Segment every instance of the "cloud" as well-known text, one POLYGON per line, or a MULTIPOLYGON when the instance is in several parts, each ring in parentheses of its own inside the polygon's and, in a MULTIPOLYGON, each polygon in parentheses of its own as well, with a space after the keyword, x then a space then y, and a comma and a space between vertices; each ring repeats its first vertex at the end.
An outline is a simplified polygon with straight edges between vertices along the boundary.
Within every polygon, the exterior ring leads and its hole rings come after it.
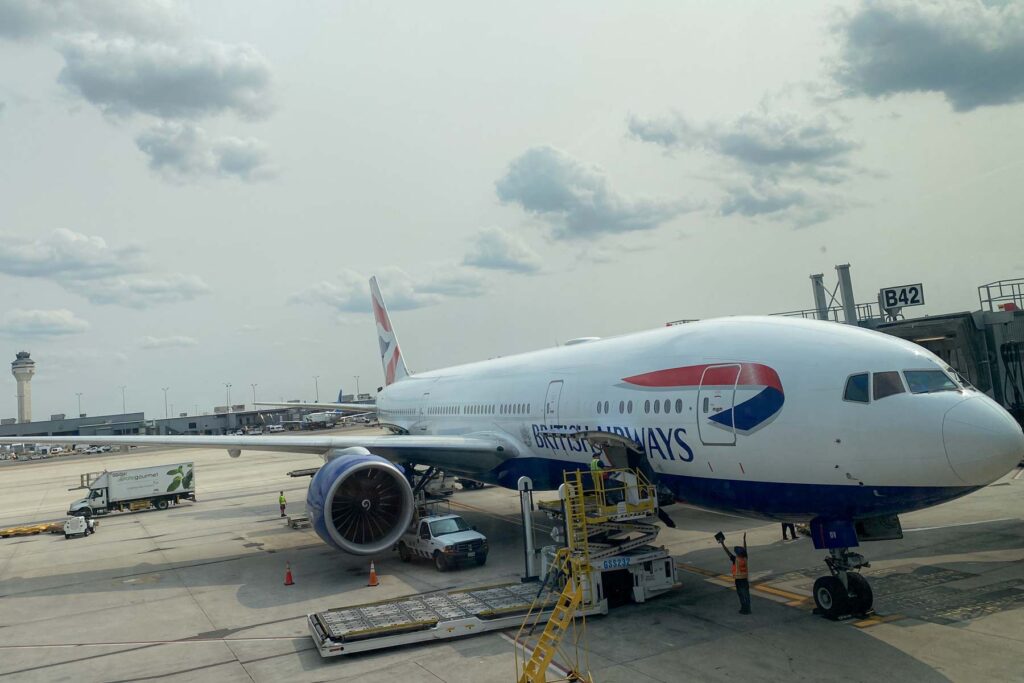
POLYGON ((464 258, 463 264, 485 269, 498 270, 520 273, 534 273, 540 270, 542 264, 540 256, 520 238, 498 227, 488 227, 478 231, 474 244, 464 258))
POLYGON ((833 111, 822 111, 811 114, 773 110, 764 103, 760 108, 725 123, 694 124, 678 113, 659 119, 631 117, 628 122, 629 132, 637 139, 657 145, 669 151, 684 150, 701 150, 722 161, 730 173, 722 183, 722 195, 718 207, 721 216, 736 215, 789 223, 796 227, 804 227, 825 221, 843 210, 850 203, 837 193, 821 191, 821 185, 834 185, 849 178, 855 171, 849 157, 861 145, 847 136, 847 121, 833 111))
POLYGON ((507 173, 495 183, 497 194, 502 202, 519 204, 524 210, 551 222, 555 238, 577 239, 609 234, 652 229, 694 207, 680 200, 634 199, 623 197, 611 188, 604 173, 600 168, 583 164, 566 153, 550 146, 537 146, 529 149, 510 163, 507 173))
POLYGON ((75 290, 94 304, 119 305, 134 308, 145 308, 149 306, 190 301, 210 291, 209 286, 198 276, 178 273, 127 276, 79 282, 75 290))
POLYGON ((13 335, 32 336, 59 336, 82 333, 89 329, 89 323, 77 317, 74 313, 67 309, 45 310, 36 310, 15 309, 6 313, 0 320, 0 332, 9 336, 13 335))
POLYGON ((703 149, 740 165, 750 172, 760 174, 806 176, 829 182, 835 180, 837 170, 848 165, 848 155, 860 146, 844 135, 845 123, 836 116, 824 113, 808 116, 792 112, 772 112, 762 109, 744 115, 726 124, 693 125, 678 114, 663 119, 645 119, 633 116, 628 121, 629 132, 636 138, 666 148, 703 149))
POLYGON ((59 229, 41 238, 28 239, 10 235, 0 235, 0 273, 13 276, 39 278, 52 280, 68 290, 98 304, 113 304, 139 308, 157 304, 188 301, 208 292, 209 288, 199 276, 186 274, 151 272, 144 250, 140 246, 111 247, 102 237, 85 235, 64 229, 59 229))
POLYGON ((1024 5, 1018 2, 1007 3, 952 0, 942 0, 926 3, 885 0, 866 2, 841 22, 838 29, 842 42, 839 64, 833 76, 849 95, 864 95, 876 98, 902 93, 921 92, 942 93, 956 111, 969 111, 979 107, 1010 104, 1024 101, 1024 5))
POLYGON ((117 0, 4 0, 0 5, 0 39, 27 40, 47 36, 56 32, 91 32, 152 37, 166 37, 181 34, 188 22, 180 4, 169 0, 135 0, 128 2, 117 0))
POLYGON ((175 335, 176 336, 163 337, 143 336, 139 344, 140 348, 148 350, 167 348, 179 348, 196 346, 199 342, 195 339, 187 336, 175 335))
POLYGON ((720 206, 720 213, 725 216, 736 214, 747 217, 763 217, 769 220, 788 223, 796 227, 805 227, 823 222, 831 217, 846 205, 841 198, 793 187, 784 186, 768 181, 755 181, 729 188, 720 206))
POLYGON ((136 146, 149 157, 148 166, 169 180, 182 181, 208 176, 232 176, 247 181, 271 178, 275 172, 268 160, 267 147, 259 140, 230 137, 210 139, 205 130, 190 123, 166 122, 153 127, 136 138, 136 146))
POLYGON ((59 280, 90 280, 138 270, 144 267, 142 249, 135 245, 116 248, 110 247, 102 237, 85 235, 65 229, 57 229, 45 237, 31 240, 9 235, 0 235, 0 273, 25 277, 44 277, 59 280))
MULTIPOLYGON (((486 282, 477 274, 462 272, 446 272, 424 279, 415 279, 403 270, 396 268, 382 268, 377 273, 385 303, 389 311, 411 310, 439 304, 449 298, 466 298, 478 296, 486 290, 486 282)), ((335 281, 323 281, 294 294, 288 300, 294 303, 310 303, 326 305, 342 313, 370 313, 369 276, 347 269, 340 271, 335 281)))
POLYGON ((120 116, 142 113, 165 118, 193 118, 231 112, 247 118, 262 118, 270 113, 270 68, 264 57, 253 47, 246 45, 232 45, 210 41, 192 40, 174 43, 140 41, 132 37, 109 38, 91 34, 68 37, 59 48, 66 62, 58 78, 60 82, 109 115, 120 116))
POLYGON ((430 279, 421 282, 415 285, 417 292, 424 295, 439 295, 443 297, 474 298, 487 291, 487 284, 483 277, 474 273, 456 271, 441 275, 436 275, 430 279))

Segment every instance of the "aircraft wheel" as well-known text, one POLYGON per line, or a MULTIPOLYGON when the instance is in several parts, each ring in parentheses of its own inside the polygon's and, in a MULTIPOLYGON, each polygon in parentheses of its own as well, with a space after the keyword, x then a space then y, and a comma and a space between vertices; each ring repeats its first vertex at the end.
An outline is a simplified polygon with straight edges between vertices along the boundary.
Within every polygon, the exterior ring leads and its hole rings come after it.
POLYGON ((851 612, 859 615, 866 614, 871 611, 873 604, 873 592, 867 579, 858 573, 850 572, 847 575, 850 592, 853 596, 850 603, 851 612))
POLYGON ((838 578, 831 576, 817 578, 813 587, 813 594, 816 606, 824 616, 830 619, 836 619, 841 616, 849 613, 849 602, 846 591, 838 578))

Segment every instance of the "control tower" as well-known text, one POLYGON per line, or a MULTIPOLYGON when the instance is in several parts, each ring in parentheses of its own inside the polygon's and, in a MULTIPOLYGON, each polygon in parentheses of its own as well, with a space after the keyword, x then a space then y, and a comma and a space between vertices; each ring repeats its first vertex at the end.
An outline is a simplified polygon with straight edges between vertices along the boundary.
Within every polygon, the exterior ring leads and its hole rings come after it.
POLYGON ((16 354, 16 358, 11 365, 11 371, 17 382, 17 393, 18 423, 31 423, 31 380, 35 373, 35 362, 31 360, 29 352, 21 351, 16 354))

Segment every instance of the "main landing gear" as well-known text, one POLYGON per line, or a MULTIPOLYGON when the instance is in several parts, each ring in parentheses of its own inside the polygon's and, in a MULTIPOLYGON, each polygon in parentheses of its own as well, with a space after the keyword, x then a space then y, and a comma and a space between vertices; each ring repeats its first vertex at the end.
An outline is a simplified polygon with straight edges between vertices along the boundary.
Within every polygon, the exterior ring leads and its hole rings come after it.
POLYGON ((829 549, 830 556, 824 559, 831 575, 818 578, 813 585, 813 595, 816 607, 815 612, 833 620, 848 616, 864 616, 872 612, 873 594, 868 582, 857 570, 870 565, 862 555, 851 551, 846 547, 829 549))

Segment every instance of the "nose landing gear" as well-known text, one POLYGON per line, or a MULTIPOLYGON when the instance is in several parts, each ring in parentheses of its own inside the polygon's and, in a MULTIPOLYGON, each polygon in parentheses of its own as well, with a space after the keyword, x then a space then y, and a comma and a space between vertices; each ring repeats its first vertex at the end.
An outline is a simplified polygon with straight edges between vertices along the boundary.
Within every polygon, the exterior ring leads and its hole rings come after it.
POLYGON ((873 594, 868 581, 855 570, 871 566, 862 555, 851 551, 846 547, 828 549, 831 555, 824 560, 832 575, 818 578, 813 585, 813 595, 816 607, 815 612, 833 620, 852 615, 857 616, 864 616, 872 612, 873 594))

